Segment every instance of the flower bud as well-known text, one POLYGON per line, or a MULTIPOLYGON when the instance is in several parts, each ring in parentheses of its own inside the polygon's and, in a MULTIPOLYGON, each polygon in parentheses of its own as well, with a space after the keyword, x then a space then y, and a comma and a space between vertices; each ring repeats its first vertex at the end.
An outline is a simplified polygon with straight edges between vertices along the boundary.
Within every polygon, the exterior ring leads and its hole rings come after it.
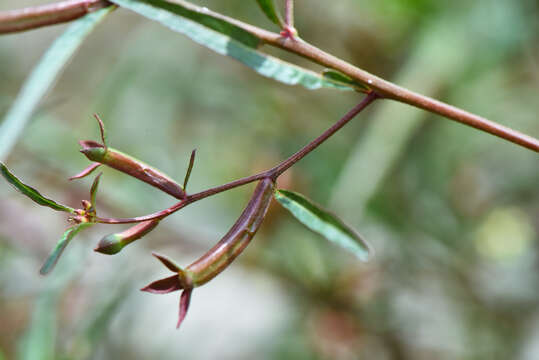
POLYGON ((108 235, 101 239, 94 251, 109 255, 115 254, 121 251, 124 247, 130 243, 143 237, 157 226, 159 222, 159 220, 154 219, 139 223, 122 232, 108 235))

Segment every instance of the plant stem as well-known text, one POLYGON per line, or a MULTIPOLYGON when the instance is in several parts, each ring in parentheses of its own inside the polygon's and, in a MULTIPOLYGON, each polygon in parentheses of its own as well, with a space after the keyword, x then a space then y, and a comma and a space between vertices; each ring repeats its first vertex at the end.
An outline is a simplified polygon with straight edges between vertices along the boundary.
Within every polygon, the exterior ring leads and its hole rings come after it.
MULTIPOLYGON (((300 39, 271 32, 195 5, 188 3, 191 9, 202 12, 208 15, 231 23, 259 38, 263 42, 271 46, 277 47, 301 56, 321 65, 340 71, 355 80, 365 84, 383 97, 414 106, 475 128, 532 150, 539 153, 539 140, 469 112, 404 88, 374 75, 332 55, 327 53, 300 39)), ((87 4, 81 7, 86 8, 91 4, 109 4, 105 1, 89 0, 84 1, 69 1, 48 5, 53 21, 34 21, 20 28, 14 27, 12 18, 18 16, 22 19, 26 16, 22 13, 38 14, 40 7, 4 12, 0 12, 0 30, 6 27, 12 31, 19 31, 27 29, 71 20, 76 17, 54 21, 54 15, 59 16, 63 13, 63 9, 59 8, 60 4, 72 3, 77 4, 87 4)), ((286 1, 292 10, 291 1, 286 1)))
POLYGON ((281 163, 269 171, 269 174, 275 179, 288 169, 320 145, 345 125, 366 107, 379 97, 375 92, 371 92, 357 105, 353 108, 337 122, 318 137, 312 141, 303 148, 281 163))
POLYGON ((62 23, 74 20, 94 11, 112 5, 108 1, 102 0, 66 0, 66 1, 34 7, 31 7, 15 10, 0 12, 0 34, 18 32, 41 27, 51 25, 62 23))
POLYGON ((285 24, 290 28, 294 28, 294 1, 292 0, 285 0, 285 24))
POLYGON ((260 29, 255 32, 268 44, 302 56, 321 65, 338 70, 355 80, 364 83, 383 97, 401 102, 445 117, 491 134, 539 153, 539 140, 535 138, 489 120, 485 118, 426 96, 417 93, 380 78, 354 66, 303 41, 295 41, 260 29))
POLYGON ((172 214, 190 204, 203 199, 234 188, 259 180, 266 178, 276 181, 278 177, 292 166, 314 150, 334 134, 370 104, 379 97, 375 92, 371 92, 357 105, 349 111, 333 125, 312 141, 307 144, 300 150, 276 166, 268 170, 215 187, 191 195, 187 195, 185 199, 164 210, 151 214, 139 217, 129 218, 97 218, 97 222, 109 224, 121 224, 142 222, 154 219, 162 219, 172 214))
MULTIPOLYGON (((357 81, 366 85, 382 97, 404 103, 442 116, 496 136, 532 150, 539 153, 539 140, 535 138, 461 109, 407 89, 369 73, 298 38, 282 36, 282 34, 272 32, 204 8, 204 13, 211 16, 228 22, 252 34, 268 45, 282 49, 301 56, 323 66, 337 70, 357 81)), ((202 11, 202 8, 189 3, 191 10, 202 11)))

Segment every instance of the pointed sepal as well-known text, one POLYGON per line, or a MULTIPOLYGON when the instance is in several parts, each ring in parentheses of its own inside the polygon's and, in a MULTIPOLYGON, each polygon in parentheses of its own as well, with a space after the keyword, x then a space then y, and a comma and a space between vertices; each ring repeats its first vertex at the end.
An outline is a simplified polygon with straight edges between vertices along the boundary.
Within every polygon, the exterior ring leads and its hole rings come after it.
POLYGON ((153 253, 151 254, 155 257, 164 265, 170 270, 173 272, 179 272, 183 270, 172 260, 166 256, 155 253, 153 253))
POLYGON ((94 118, 97 120, 100 132, 102 143, 105 148, 107 148, 107 137, 105 127, 103 122, 99 116, 98 114, 94 114, 94 118))
POLYGON ((183 288, 178 275, 177 274, 155 281, 140 289, 142 291, 149 292, 155 294, 164 294, 180 290, 183 288))
POLYGON ((93 140, 82 140, 78 142, 80 143, 81 148, 80 152, 84 154, 89 160, 96 162, 103 163, 107 152, 107 148, 103 147, 105 146, 93 140))
POLYGON ((176 328, 179 329, 179 328, 186 316, 190 303, 190 301, 192 293, 193 288, 188 288, 183 291, 180 298, 179 311, 179 316, 176 328))
POLYGON ((177 324, 177 329, 181 325, 187 313, 193 288, 193 282, 189 273, 181 268, 173 261, 167 257, 159 254, 153 253, 152 255, 157 258, 160 262, 175 274, 171 276, 157 280, 142 288, 141 291, 157 294, 164 294, 183 289, 183 291, 180 297, 179 310, 179 316, 177 324))
POLYGON ((81 179, 89 175, 98 168, 101 164, 97 162, 94 162, 86 168, 79 173, 73 176, 69 177, 69 180, 81 179))

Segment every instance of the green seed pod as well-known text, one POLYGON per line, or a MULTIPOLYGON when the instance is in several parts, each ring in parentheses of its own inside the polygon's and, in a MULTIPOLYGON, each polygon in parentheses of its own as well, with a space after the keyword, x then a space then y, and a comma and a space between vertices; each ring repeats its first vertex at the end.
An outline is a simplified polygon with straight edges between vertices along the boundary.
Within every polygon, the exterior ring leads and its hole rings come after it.
POLYGON ((121 251, 128 244, 141 238, 154 229, 158 225, 159 221, 154 219, 136 224, 136 225, 122 232, 108 235, 101 239, 94 251, 109 255, 115 254, 121 251))

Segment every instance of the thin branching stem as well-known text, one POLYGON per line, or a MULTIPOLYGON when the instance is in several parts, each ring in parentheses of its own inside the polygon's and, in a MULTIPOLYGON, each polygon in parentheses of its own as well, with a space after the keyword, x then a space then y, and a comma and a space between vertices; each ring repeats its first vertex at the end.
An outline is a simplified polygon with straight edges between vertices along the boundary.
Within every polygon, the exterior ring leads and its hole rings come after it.
POLYGON ((364 99, 364 100, 357 105, 332 126, 319 136, 293 155, 269 171, 269 174, 275 179, 292 166, 324 142, 345 125, 370 104, 379 97, 375 92, 370 92, 364 99))
POLYGON ((292 166, 314 150, 333 135, 375 100, 380 97, 375 93, 371 91, 359 104, 355 106, 333 125, 312 141, 307 144, 300 150, 276 166, 266 171, 246 177, 215 187, 193 194, 189 195, 183 200, 164 210, 151 214, 139 217, 129 218, 96 218, 97 222, 109 224, 121 224, 142 222, 154 219, 162 219, 172 214, 190 204, 203 199, 234 188, 241 186, 266 178, 276 181, 278 177, 292 166))
MULTIPOLYGON (((289 52, 299 55, 323 66, 337 70, 366 85, 382 97, 414 106, 491 134, 539 153, 539 140, 531 136, 522 133, 464 110, 407 89, 369 73, 306 42, 293 36, 283 36, 278 33, 271 32, 212 11, 190 4, 190 8, 231 23, 259 38, 265 44, 283 49, 289 52)), ((41 7, 4 12, 0 12, 0 29, 5 26, 12 31, 19 31, 27 29, 71 20, 75 18, 47 22, 33 21, 17 30, 12 23, 14 17, 24 19, 27 14, 39 14, 41 7)), ((65 11, 58 5, 72 2, 67 1, 47 6, 51 15, 56 13, 59 17, 65 11)), ((92 3, 104 5, 107 1, 87 0, 85 1, 71 1, 75 3, 88 4, 92 3)))

